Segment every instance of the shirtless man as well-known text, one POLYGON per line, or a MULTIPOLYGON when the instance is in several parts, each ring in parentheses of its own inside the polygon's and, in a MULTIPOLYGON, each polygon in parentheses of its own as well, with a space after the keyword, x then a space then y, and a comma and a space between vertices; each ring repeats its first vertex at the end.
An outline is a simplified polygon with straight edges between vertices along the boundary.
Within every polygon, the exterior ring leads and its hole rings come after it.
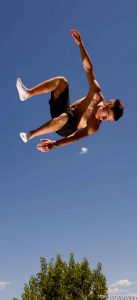
POLYGON ((20 99, 23 101, 40 94, 47 93, 51 92, 51 98, 49 102, 52 119, 37 129, 29 131, 28 133, 20 133, 20 136, 24 142, 26 142, 31 139, 38 136, 55 132, 64 138, 57 140, 42 139, 38 145, 37 144, 37 149, 42 152, 46 152, 56 147, 67 145, 90 135, 96 132, 99 128, 103 120, 104 121, 117 121, 123 114, 124 107, 122 103, 117 99, 105 100, 101 92, 100 86, 95 77, 91 60, 89 57, 81 39, 80 35, 77 31, 72 29, 70 32, 74 40, 79 47, 83 64, 84 69, 89 83, 89 90, 87 95, 70 105, 69 102, 69 93, 68 82, 66 78, 62 77, 57 77, 53 78, 41 83, 34 87, 30 89, 26 88, 23 84, 20 79, 17 79, 17 84, 16 84, 19 94, 20 99))

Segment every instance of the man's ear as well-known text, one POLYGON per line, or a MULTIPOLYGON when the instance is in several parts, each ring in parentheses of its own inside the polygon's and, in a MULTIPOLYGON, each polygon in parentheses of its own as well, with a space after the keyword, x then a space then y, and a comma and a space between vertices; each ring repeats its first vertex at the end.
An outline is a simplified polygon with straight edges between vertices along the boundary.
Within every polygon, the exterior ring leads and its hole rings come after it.
POLYGON ((106 107, 109 105, 109 101, 103 101, 103 106, 106 107))

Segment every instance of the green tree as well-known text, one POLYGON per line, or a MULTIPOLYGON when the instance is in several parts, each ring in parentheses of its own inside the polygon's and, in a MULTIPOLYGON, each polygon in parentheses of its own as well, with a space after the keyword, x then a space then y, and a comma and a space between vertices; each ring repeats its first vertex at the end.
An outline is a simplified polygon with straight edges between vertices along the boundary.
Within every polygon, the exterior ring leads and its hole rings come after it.
POLYGON ((103 275, 101 271, 102 269, 102 264, 100 263, 98 263, 96 267, 97 268, 93 270, 93 274, 92 281, 93 279, 92 288, 91 299, 94 300, 106 299, 108 298, 106 282, 105 276, 103 275))
POLYGON ((76 263, 75 259, 73 254, 71 254, 68 263, 62 260, 60 255, 57 256, 55 260, 51 260, 48 264, 44 257, 40 258, 41 268, 39 273, 31 277, 28 283, 24 285, 24 291, 22 295, 22 300, 92 300, 107 299, 107 289, 105 276, 102 273, 102 265, 98 264, 94 270, 91 270, 89 263, 85 257, 81 263, 76 263))

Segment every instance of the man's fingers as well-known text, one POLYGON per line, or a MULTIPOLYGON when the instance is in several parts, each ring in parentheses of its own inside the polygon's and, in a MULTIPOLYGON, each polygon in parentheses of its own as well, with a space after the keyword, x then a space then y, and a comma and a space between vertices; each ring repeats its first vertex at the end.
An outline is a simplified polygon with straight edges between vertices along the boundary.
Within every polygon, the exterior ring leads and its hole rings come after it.
POLYGON ((49 148, 47 147, 38 147, 37 145, 37 149, 42 152, 48 152, 49 150, 49 148))
POLYGON ((71 32, 69 33, 72 33, 76 30, 73 29, 68 30, 71 32))
POLYGON ((37 148, 41 150, 42 149, 48 149, 48 146, 47 145, 41 146, 43 145, 37 145, 37 148))
POLYGON ((73 35, 79 37, 80 35, 76 30, 72 29, 71 28, 70 33, 73 35))
POLYGON ((54 145, 54 141, 47 139, 41 139, 39 143, 38 145, 37 143, 37 149, 42 152, 47 152, 51 149, 52 149, 54 145))
POLYGON ((48 152, 50 150, 48 148, 46 149, 39 150, 42 152, 48 152))
POLYGON ((41 142, 47 142, 51 140, 48 139, 40 139, 41 142))
POLYGON ((51 143, 51 141, 47 139, 48 140, 42 139, 44 140, 40 140, 39 144, 36 145, 39 146, 44 146, 45 144, 45 146, 51 143))
MULTIPOLYGON (((37 143, 37 147, 43 147, 42 143, 38 144, 37 143)), ((45 146, 46 146, 46 145, 45 144, 45 146)))
POLYGON ((77 30, 73 29, 70 29, 70 32, 73 33, 78 33, 77 30))
POLYGON ((50 139, 39 139, 42 141, 48 141, 50 139))

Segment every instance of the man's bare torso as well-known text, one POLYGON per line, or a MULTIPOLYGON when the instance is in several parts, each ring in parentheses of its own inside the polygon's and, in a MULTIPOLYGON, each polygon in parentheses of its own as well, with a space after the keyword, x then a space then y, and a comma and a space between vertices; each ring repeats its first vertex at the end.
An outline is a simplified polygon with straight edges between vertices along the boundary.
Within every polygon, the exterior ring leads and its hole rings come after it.
POLYGON ((101 123, 101 121, 95 117, 95 115, 98 109, 98 104, 102 101, 104 100, 103 96, 100 91, 93 94, 92 92, 89 92, 88 95, 78 100, 69 106, 71 107, 71 108, 75 113, 76 118, 77 122, 77 129, 79 129, 87 127, 90 132, 90 129, 92 133, 92 130, 96 131, 99 127, 101 123))

